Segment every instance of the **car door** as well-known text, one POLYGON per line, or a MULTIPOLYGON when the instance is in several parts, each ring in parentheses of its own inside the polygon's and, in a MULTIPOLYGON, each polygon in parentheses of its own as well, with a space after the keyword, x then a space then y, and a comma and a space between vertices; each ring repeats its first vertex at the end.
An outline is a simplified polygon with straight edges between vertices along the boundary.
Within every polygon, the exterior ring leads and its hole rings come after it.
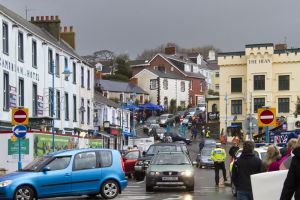
POLYGON ((99 191, 101 174, 101 170, 99 167, 98 161, 97 160, 97 156, 95 151, 89 151, 87 152, 82 152, 75 155, 74 158, 72 169, 72 192, 75 194, 83 194, 97 192, 99 191))
POLYGON ((38 189, 39 194, 38 192, 39 197, 47 196, 58 196, 67 194, 71 192, 71 160, 71 156, 63 156, 61 157, 54 157, 42 170, 37 177, 36 181, 39 188, 38 189))
POLYGON ((140 155, 139 151, 131 151, 129 152, 125 155, 123 161, 124 159, 125 172, 128 173, 133 173, 134 171, 134 167, 140 155))

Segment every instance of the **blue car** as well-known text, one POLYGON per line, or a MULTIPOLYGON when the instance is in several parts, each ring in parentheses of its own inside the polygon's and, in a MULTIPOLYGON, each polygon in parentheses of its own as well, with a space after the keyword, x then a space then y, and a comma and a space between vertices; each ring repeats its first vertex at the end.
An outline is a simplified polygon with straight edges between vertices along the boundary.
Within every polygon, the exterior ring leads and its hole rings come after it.
POLYGON ((27 200, 32 200, 40 198, 67 196, 72 196, 87 195, 91 197, 95 197, 100 194, 105 199, 113 199, 128 185, 124 172, 124 164, 120 154, 117 150, 103 149, 82 149, 80 150, 69 150, 52 153, 36 159, 20 171, 5 175, 0 177, 0 199, 27 200))

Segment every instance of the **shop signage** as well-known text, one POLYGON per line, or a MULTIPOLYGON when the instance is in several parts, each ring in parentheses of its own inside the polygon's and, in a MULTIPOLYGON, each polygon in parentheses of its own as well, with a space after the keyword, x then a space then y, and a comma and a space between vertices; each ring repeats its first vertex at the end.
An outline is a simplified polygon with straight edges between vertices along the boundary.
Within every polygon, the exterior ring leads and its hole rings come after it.
POLYGON ((111 132, 109 132, 113 135, 117 135, 115 136, 119 135, 120 131, 117 129, 115 129, 111 128, 111 132))
POLYGON ((271 63, 271 59, 249 59, 248 62, 248 64, 267 64, 271 63))
POLYGON ((9 98, 10 108, 17 107, 17 88, 12 86, 9 86, 9 98))
MULTIPOLYGON (((8 155, 13 155, 18 154, 19 147, 17 142, 15 142, 10 139, 8 141, 8 155)), ((29 139, 27 138, 28 139, 24 139, 22 140, 22 144, 21 153, 22 155, 25 154, 29 155, 29 139)))
POLYGON ((219 118, 219 113, 209 112, 208 115, 208 119, 211 120, 218 120, 219 118))
POLYGON ((37 99, 37 113, 39 116, 43 116, 43 96, 39 96, 38 94, 37 99))

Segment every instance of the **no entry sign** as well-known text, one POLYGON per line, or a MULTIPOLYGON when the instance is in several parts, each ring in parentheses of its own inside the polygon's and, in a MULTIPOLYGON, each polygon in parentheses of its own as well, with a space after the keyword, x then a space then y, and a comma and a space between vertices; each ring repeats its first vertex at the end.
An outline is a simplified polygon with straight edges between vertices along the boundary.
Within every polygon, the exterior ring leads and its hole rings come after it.
POLYGON ((18 124, 27 125, 28 123, 28 109, 26 108, 13 108, 12 111, 12 125, 20 125, 18 124))
POLYGON ((276 126, 276 109, 274 108, 269 108, 267 109, 262 108, 258 109, 258 125, 259 127, 266 126, 276 126))

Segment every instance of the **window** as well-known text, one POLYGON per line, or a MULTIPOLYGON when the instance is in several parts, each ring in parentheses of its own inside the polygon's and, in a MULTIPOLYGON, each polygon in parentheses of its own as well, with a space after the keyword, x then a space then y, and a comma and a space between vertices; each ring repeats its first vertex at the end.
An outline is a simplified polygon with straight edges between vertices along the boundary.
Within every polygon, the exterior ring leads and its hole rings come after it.
POLYGON ((219 77, 219 72, 215 72, 215 77, 219 77))
POLYGON ((49 115, 50 117, 53 116, 54 113, 53 112, 52 105, 53 107, 52 103, 53 99, 52 98, 52 88, 49 88, 49 96, 48 94, 49 100, 48 99, 49 107, 49 115))
POLYGON ((168 106, 168 97, 164 97, 164 106, 167 110, 168 106))
POLYGON ((165 69, 164 65, 160 65, 159 67, 158 65, 158 70, 165 73, 165 69))
POLYGON ((32 102, 32 114, 33 116, 37 116, 38 115, 37 104, 37 97, 38 99, 37 90, 37 84, 34 83, 32 87, 32 92, 33 90, 32 94, 33 92, 32 99, 33 97, 32 102))
POLYGON ((165 79, 163 81, 163 88, 164 90, 168 90, 168 81, 169 80, 165 79))
POLYGON ((84 124, 84 98, 82 98, 81 101, 81 124, 84 124))
POLYGON ((37 66, 37 44, 35 40, 32 40, 32 67, 36 68, 37 66))
POLYGON ((18 32, 18 60, 22 62, 24 61, 24 43, 23 34, 22 32, 18 32))
POLYGON ((200 82, 200 92, 203 92, 203 82, 200 82))
POLYGON ((123 94, 120 94, 120 102, 123 102, 124 100, 123 94))
POLYGON ((53 63, 53 54, 52 49, 48 49, 48 71, 51 75, 53 72, 53 66, 51 65, 53 65, 52 61, 53 63))
MULTIPOLYGON (((90 124, 90 100, 87 100, 87 124, 90 124)), ((114 119, 113 118, 113 120, 114 120, 114 119)))
POLYGON ((185 92, 185 82, 183 81, 182 80, 180 85, 181 87, 181 92, 185 92))
POLYGON ((278 112, 281 113, 289 113, 289 98, 278 98, 278 112))
POLYGON ((68 93, 65 93, 65 120, 69 121, 67 120, 69 120, 69 102, 68 93))
POLYGON ((81 70, 81 87, 84 88, 84 68, 82 65, 81 70))
POLYGON ((279 78, 278 86, 279 90, 289 90, 290 86, 289 79, 289 75, 280 75, 279 78))
POLYGON ((90 70, 87 70, 87 89, 90 90, 90 70))
POLYGON ((70 162, 71 158, 71 156, 66 156, 64 157, 57 157, 48 164, 47 167, 49 167, 51 171, 60 170, 67 168, 70 162))
POLYGON ((254 90, 265 90, 265 75, 254 75, 254 90))
POLYGON ((100 159, 100 167, 102 168, 106 167, 110 167, 112 164, 112 153, 109 151, 101 150, 103 151, 99 151, 100 159))
POLYGON ((19 79, 19 86, 18 95, 19 105, 20 107, 24 107, 24 81, 23 79, 19 79))
POLYGON ((234 114, 242 114, 242 100, 231 100, 231 113, 234 114))
POLYGON ((80 170, 93 169, 97 167, 96 160, 96 153, 94 152, 83 152, 85 153, 80 153, 75 156, 74 163, 74 170, 80 170))
MULTIPOLYGON (((68 69, 68 59, 66 56, 64 59, 64 68, 65 70, 68 69)), ((67 76, 65 76, 65 81, 68 81, 69 79, 69 77, 67 76)))
POLYGON ((216 84, 215 86, 215 90, 219 90, 219 84, 216 84))
POLYGON ((180 101, 180 106, 183 108, 185 108, 185 101, 180 101))
POLYGON ((73 95, 73 122, 77 122, 77 99, 75 95, 73 95))
POLYGON ((3 53, 5 54, 9 54, 9 43, 8 28, 8 24, 4 22, 3 21, 2 29, 3 33, 2 31, 3 41, 3 53))
POLYGON ((237 92, 242 92, 242 78, 231 78, 231 91, 232 93, 237 92))
POLYGON ((5 72, 4 71, 3 86, 3 90, 4 88, 3 95, 3 110, 9 110, 9 74, 5 72))
POLYGON ((265 98, 254 98, 254 113, 257 113, 259 108, 263 108, 261 107, 265 106, 265 98))
POLYGON ((154 90, 157 89, 158 85, 157 83, 157 79, 151 79, 150 82, 150 90, 154 90))
POLYGON ((76 84, 76 64, 77 63, 73 62, 73 71, 72 69, 73 77, 73 84, 76 84))
POLYGON ((128 152, 125 156, 125 158, 131 160, 140 158, 139 157, 139 151, 130 151, 132 152, 128 152))
POLYGON ((60 103, 61 103, 60 91, 58 89, 56 92, 56 119, 60 120, 61 116, 61 107, 60 103))
MULTIPOLYGON (((189 82, 189 87, 191 91, 193 88, 193 83, 191 79, 189 82)), ((200 86, 201 88, 201 83, 200 86)))
POLYGON ((55 62, 55 72, 56 76, 58 76, 59 78, 60 74, 60 57, 58 53, 56 53, 55 62))

